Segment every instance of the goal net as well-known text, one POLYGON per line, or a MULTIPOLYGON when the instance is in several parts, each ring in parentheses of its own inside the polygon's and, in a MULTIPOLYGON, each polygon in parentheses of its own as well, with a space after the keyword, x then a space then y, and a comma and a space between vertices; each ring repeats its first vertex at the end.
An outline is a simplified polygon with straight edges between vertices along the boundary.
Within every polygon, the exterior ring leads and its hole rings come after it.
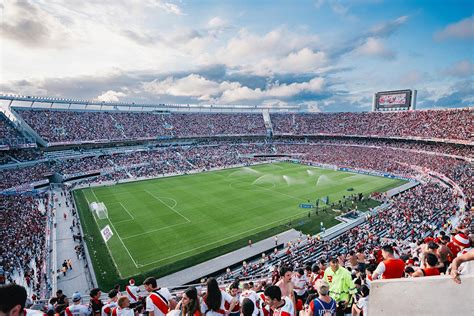
POLYGON ((104 203, 102 202, 93 202, 89 205, 91 213, 92 212, 95 212, 98 218, 101 219, 106 219, 108 218, 108 214, 107 209, 104 203))

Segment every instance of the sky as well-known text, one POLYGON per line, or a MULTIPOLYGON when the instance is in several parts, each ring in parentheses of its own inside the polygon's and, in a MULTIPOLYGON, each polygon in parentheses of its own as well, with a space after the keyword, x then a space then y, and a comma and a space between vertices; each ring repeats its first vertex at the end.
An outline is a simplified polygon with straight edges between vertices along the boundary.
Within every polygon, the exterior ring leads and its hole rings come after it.
POLYGON ((379 90, 418 89, 418 108, 471 106, 474 102, 474 2, 459 0, 448 1, 356 0, 231 1, 165 0, 42 0, 30 1, 0 0, 0 93, 121 102, 198 104, 242 104, 276 106, 297 105, 307 111, 367 111, 371 109, 372 95, 379 90))

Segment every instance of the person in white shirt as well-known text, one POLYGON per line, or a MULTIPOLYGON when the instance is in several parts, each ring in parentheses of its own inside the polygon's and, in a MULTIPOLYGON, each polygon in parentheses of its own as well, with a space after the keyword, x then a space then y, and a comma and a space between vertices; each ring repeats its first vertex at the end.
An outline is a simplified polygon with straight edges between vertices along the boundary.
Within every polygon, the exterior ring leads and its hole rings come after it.
POLYGON ((109 291, 108 295, 109 299, 109 301, 102 307, 101 316, 117 316, 115 315, 114 314, 115 309, 118 305, 117 304, 118 297, 118 292, 116 289, 112 289, 114 290, 109 291))
POLYGON ((138 315, 138 312, 136 312, 132 309, 130 307, 130 302, 129 298, 125 296, 120 296, 117 302, 118 305, 116 309, 116 316, 134 316, 138 315))
POLYGON ((307 289, 309 282, 309 281, 302 268, 299 268, 292 278, 293 288, 296 294, 295 302, 296 301, 300 298, 303 303, 306 301, 307 295, 307 289))
POLYGON ((257 294, 251 287, 249 283, 245 282, 242 286, 243 288, 242 292, 240 296, 240 305, 243 309, 243 302, 245 299, 249 299, 254 305, 253 311, 252 314, 254 316, 258 316, 260 313, 257 302, 258 302, 259 298, 257 294))
POLYGON ((131 308, 134 308, 139 302, 141 298, 139 292, 140 294, 140 289, 139 287, 135 285, 135 283, 134 279, 130 279, 129 282, 129 283, 125 288, 126 294, 127 292, 127 298, 128 296, 130 302, 131 308))
POLYGON ((68 316, 88 316, 91 314, 91 310, 88 306, 81 304, 81 295, 79 292, 76 292, 72 295, 72 299, 73 305, 66 307, 65 311, 65 315, 68 316))
POLYGON ((152 277, 148 277, 143 283, 146 291, 150 294, 146 299, 146 310, 149 314, 149 316, 162 316, 166 315, 169 311, 171 306, 173 305, 172 300, 172 296, 167 288, 159 288, 157 285, 156 279, 152 277))
POLYGON ((361 315, 367 316, 368 314, 368 309, 369 295, 370 291, 367 285, 362 285, 361 290, 362 297, 360 297, 356 303, 352 305, 352 315, 361 315))

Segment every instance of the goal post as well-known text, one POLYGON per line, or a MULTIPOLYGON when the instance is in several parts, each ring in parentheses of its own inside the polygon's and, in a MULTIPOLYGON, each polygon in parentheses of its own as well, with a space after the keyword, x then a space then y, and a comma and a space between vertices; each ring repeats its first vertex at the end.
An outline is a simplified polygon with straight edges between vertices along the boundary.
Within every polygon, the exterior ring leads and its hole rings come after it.
POLYGON ((95 213, 99 219, 107 219, 108 217, 108 212, 106 207, 104 203, 102 202, 91 202, 89 206, 91 212, 95 213))

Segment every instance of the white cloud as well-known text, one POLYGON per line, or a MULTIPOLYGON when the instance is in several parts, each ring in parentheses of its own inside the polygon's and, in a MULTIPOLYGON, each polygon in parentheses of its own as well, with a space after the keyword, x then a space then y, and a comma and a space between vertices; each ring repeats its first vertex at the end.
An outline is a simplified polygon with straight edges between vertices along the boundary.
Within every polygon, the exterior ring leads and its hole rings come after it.
POLYGON ((415 70, 413 70, 403 74, 400 78, 400 82, 402 85, 406 85, 410 86, 418 83, 423 79, 421 73, 415 70))
POLYGON ((215 37, 219 36, 225 32, 230 30, 234 28, 228 21, 223 19, 219 17, 212 17, 208 22, 205 29, 210 36, 215 37))
POLYGON ((118 102, 120 97, 125 97, 126 95, 125 93, 111 90, 109 90, 100 95, 96 98, 98 101, 111 102, 118 102))
POLYGON ((267 86, 266 89, 262 89, 258 88, 254 89, 244 86, 240 86, 237 88, 231 89, 224 91, 221 97, 222 103, 233 103, 242 100, 258 100, 272 98, 287 98, 292 97, 304 92, 311 92, 316 93, 322 90, 324 83, 324 79, 316 77, 307 82, 300 83, 284 84, 275 83, 267 86))
POLYGON ((173 3, 164 1, 156 0, 149 0, 145 2, 147 2, 148 6, 152 7, 156 7, 161 9, 168 13, 178 15, 184 15, 183 11, 182 11, 181 7, 173 3))
POLYGON ((317 36, 300 34, 288 31, 286 28, 277 28, 263 35, 253 34, 244 29, 240 30, 237 36, 230 39, 226 45, 215 52, 215 62, 224 64, 235 71, 264 76, 279 72, 288 73, 306 68, 305 72, 311 72, 326 61, 326 56, 324 52, 315 52, 315 48, 319 45, 320 40, 317 36))
POLYGON ((463 78, 464 77, 468 77, 473 75, 474 73, 474 65, 468 60, 461 60, 443 71, 444 74, 450 76, 463 78))
POLYGON ((298 51, 290 53, 289 55, 277 61, 274 66, 276 70, 275 72, 290 73, 303 73, 314 72, 327 63, 328 60, 326 54, 323 52, 315 52, 308 48, 304 48, 298 51))
POLYGON ((377 39, 378 38, 369 37, 362 45, 355 49, 355 53, 359 55, 373 57, 378 57, 386 59, 392 59, 395 57, 395 53, 384 46, 381 40, 377 39))
POLYGON ((30 48, 58 48, 67 46, 73 39, 73 35, 64 24, 64 21, 50 13, 39 5, 26 1, 22 2, 8 1, 8 5, 5 5, 2 10, 2 18, 0 24, 0 37, 30 48))
POLYGON ((465 39, 467 40, 474 39, 474 14, 472 16, 464 19, 456 23, 450 24, 440 31, 435 33, 434 38, 439 41, 443 40, 454 39, 465 39))
POLYGON ((392 34, 396 31, 404 24, 408 21, 409 17, 409 16, 405 15, 399 17, 394 20, 389 21, 385 23, 375 26, 369 33, 373 36, 384 37, 388 36, 392 34))
POLYGON ((228 83, 219 83, 205 79, 204 77, 195 74, 191 74, 186 77, 178 79, 171 77, 169 77, 162 81, 156 80, 148 82, 143 85, 145 91, 160 95, 182 96, 189 97, 194 97, 200 100, 209 100, 213 97, 221 93, 221 92, 228 83))
POLYGON ((322 90, 324 83, 324 79, 318 77, 314 78, 307 82, 287 84, 281 84, 277 82, 270 84, 264 89, 257 88, 253 89, 236 82, 224 81, 219 83, 215 81, 209 80, 197 74, 191 74, 185 77, 177 79, 173 77, 169 77, 163 80, 154 80, 143 84, 144 91, 157 95, 166 95, 184 97, 191 97, 201 101, 215 101, 221 103, 233 103, 245 100, 259 100, 289 98, 304 92, 309 92, 316 93, 322 90))

